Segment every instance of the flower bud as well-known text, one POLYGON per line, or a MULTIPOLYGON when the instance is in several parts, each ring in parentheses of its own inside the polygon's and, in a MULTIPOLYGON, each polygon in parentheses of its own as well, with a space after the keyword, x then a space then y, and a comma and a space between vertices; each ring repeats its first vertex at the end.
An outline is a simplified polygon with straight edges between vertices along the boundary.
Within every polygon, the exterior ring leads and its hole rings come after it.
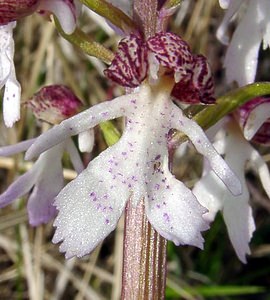
POLYGON ((49 123, 53 124, 57 124, 66 119, 78 113, 82 105, 82 103, 73 93, 69 88, 63 85, 51 85, 44 87, 34 95, 31 99, 26 102, 26 105, 31 108, 36 118, 49 123))

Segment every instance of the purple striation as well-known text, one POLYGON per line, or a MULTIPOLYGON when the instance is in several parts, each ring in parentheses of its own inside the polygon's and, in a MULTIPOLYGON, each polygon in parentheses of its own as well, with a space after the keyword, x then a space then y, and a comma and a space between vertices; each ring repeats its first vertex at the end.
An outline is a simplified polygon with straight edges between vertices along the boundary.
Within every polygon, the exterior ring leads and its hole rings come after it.
POLYGON ((31 14, 34 13, 37 8, 40 1, 41 0, 0 0, 0 25, 3 25, 13 21, 15 21, 31 14))
POLYGON ((50 86, 46 86, 36 93, 31 99, 26 102, 26 105, 31 108, 36 118, 47 122, 53 124, 57 124, 65 119, 70 117, 78 113, 82 105, 82 103, 73 93, 69 88, 63 85, 52 85, 50 86))
POLYGON ((215 98, 213 97, 214 93, 214 82, 209 65, 206 59, 203 55, 194 55, 193 60, 194 58, 194 64, 192 74, 189 79, 187 75, 188 80, 182 80, 173 87, 172 96, 179 100, 183 102, 190 103, 200 103, 211 104, 215 103, 215 98))
POLYGON ((193 65, 193 56, 191 52, 188 44, 182 39, 178 36, 172 33, 168 32, 161 32, 147 40, 147 46, 148 50, 155 58, 159 63, 163 67, 167 68, 166 73, 176 73, 179 78, 175 81, 178 81, 184 77, 188 76, 189 78, 192 71, 193 65))
POLYGON ((148 65, 147 64, 147 51, 146 46, 143 40, 135 35, 133 34, 121 40, 118 47, 118 50, 112 63, 110 67, 106 70, 104 72, 106 76, 115 82, 123 86, 133 88, 137 86, 146 78, 148 65))
POLYGON ((214 83, 210 68, 204 55, 193 55, 190 50, 189 46, 182 38, 172 33, 166 32, 161 32, 156 34, 152 37, 145 41, 140 37, 135 35, 131 35, 125 38, 120 41, 118 50, 110 67, 105 72, 106 76, 115 82, 125 87, 129 87, 134 88, 138 86, 145 80, 148 74, 149 81, 158 79, 163 76, 171 76, 175 83, 174 87, 172 91, 172 96, 183 102, 190 103, 200 103, 211 104, 215 102, 214 93, 214 83))

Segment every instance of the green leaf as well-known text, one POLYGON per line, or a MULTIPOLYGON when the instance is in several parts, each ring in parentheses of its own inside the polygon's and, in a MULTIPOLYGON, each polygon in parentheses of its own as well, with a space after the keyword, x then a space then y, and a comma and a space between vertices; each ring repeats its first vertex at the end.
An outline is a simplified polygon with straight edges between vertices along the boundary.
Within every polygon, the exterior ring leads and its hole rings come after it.
POLYGON ((114 144, 119 140, 121 135, 117 129, 113 124, 112 121, 107 121, 99 124, 103 134, 105 140, 108 146, 112 146, 114 144))

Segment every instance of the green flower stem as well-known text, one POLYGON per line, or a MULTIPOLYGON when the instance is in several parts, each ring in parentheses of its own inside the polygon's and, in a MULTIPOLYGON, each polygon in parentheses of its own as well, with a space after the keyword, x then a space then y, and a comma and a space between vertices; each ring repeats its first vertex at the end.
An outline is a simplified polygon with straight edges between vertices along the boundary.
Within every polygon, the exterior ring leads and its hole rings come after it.
MULTIPOLYGON (((205 130, 209 128, 215 124, 226 115, 231 113, 238 108, 250 100, 254 98, 259 96, 270 95, 270 82, 259 82, 261 83, 256 83, 245 86, 232 91, 222 96, 217 99, 216 104, 207 106, 201 106, 196 110, 200 111, 194 115, 194 111, 192 108, 187 110, 186 113, 188 116, 193 115, 192 119, 194 120, 205 130)), ((185 135, 180 132, 176 132, 172 139, 172 145, 177 146, 186 139, 185 135)))
POLYGON ((113 24, 119 28, 126 32, 130 32, 135 30, 136 28, 132 20, 122 11, 111 4, 103 0, 80 0, 81 4, 82 3, 96 13, 105 18, 113 24))
POLYGON ((96 42, 91 40, 87 34, 86 34, 78 28, 71 34, 66 34, 62 29, 60 24, 56 18, 54 18, 55 24, 57 29, 63 38, 64 38, 81 49, 83 52, 91 56, 97 57, 99 59, 108 64, 110 64, 114 57, 114 54, 110 50, 106 48, 102 45, 96 42))

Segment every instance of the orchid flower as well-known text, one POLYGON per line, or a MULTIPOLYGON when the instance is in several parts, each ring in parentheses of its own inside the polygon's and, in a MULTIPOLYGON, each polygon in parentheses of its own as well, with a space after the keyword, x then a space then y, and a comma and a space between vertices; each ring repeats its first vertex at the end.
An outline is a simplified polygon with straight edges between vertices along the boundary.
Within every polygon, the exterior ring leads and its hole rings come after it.
MULTIPOLYGON (((64 186, 64 180, 61 160, 65 150, 69 153, 71 161, 78 174, 84 169, 78 152, 74 144, 71 139, 67 140, 53 147, 47 151, 42 153, 31 169, 14 181, 4 193, 0 195, 0 208, 4 207, 24 195, 31 191, 27 206, 29 218, 29 223, 34 226, 49 222, 56 215, 56 209, 52 204, 56 196, 64 186)), ((66 86, 55 85, 42 88, 33 98, 29 100, 27 104, 32 108, 36 117, 42 120, 56 123, 77 112, 81 103, 66 86)), ((33 143, 36 139, 32 139, 13 145, 0 148, 0 156, 10 156, 27 150, 33 143)))
POLYGON ((76 26, 76 20, 80 11, 80 4, 74 0, 65 1, 65 0, 42 0, 38 1, 28 0, 13 1, 15 0, 2 1, 0 0, 0 40, 1 44, 0 53, 0 90, 5 86, 5 89, 3 101, 3 114, 5 125, 8 127, 12 127, 14 123, 20 119, 20 109, 21 87, 16 78, 15 69, 13 60, 14 54, 13 30, 16 25, 16 20, 31 14, 35 11, 51 12, 56 15, 64 31, 69 34, 75 30, 76 26))
POLYGON ((227 227, 229 236, 237 255, 242 262, 246 263, 246 255, 250 253, 249 243, 255 229, 255 225, 251 208, 249 204, 249 194, 245 178, 245 169, 247 161, 249 161, 253 169, 258 172, 263 188, 270 199, 270 175, 266 164, 258 152, 247 140, 252 138, 253 141, 263 143, 269 143, 269 121, 267 121, 270 116, 269 109, 270 106, 269 99, 256 98, 240 108, 236 115, 236 118, 243 129, 243 134, 239 126, 233 118, 225 125, 225 135, 214 144, 219 153, 225 155, 225 160, 241 181, 243 192, 239 195, 232 195, 216 175, 209 168, 205 163, 204 174, 201 180, 197 182, 193 189, 193 192, 201 204, 209 210, 204 216, 207 221, 213 221, 217 212, 221 210, 227 227))
POLYGON ((108 77, 126 87, 135 88, 131 93, 94 106, 64 121, 39 137, 28 150, 25 158, 29 159, 64 141, 70 137, 91 128, 104 121, 121 117, 126 117, 126 125, 121 139, 94 159, 82 173, 62 190, 56 198, 55 205, 59 212, 54 224, 57 228, 53 239, 56 243, 62 241, 59 251, 66 252, 67 259, 73 256, 80 257, 89 253, 114 229, 128 200, 135 206, 141 201, 144 201, 147 218, 154 228, 164 237, 178 244, 188 244, 203 248, 202 232, 208 228, 208 222, 201 217, 207 211, 198 202, 190 190, 172 175, 168 167, 168 156, 167 137, 171 129, 181 130, 188 136, 198 151, 206 157, 214 171, 235 195, 242 193, 239 181, 213 147, 200 127, 196 123, 185 116, 180 108, 173 103, 171 95, 182 100, 181 86, 188 100, 208 102, 213 102, 213 81, 205 58, 191 53, 188 45, 179 37, 171 33, 159 33, 145 41, 133 34, 121 40, 114 60, 105 73, 108 77))
POLYGON ((225 44, 229 44, 226 54, 224 63, 226 72, 226 77, 228 82, 236 81, 241 86, 254 82, 257 68, 259 51, 262 41, 264 50, 269 46, 270 42, 270 17, 269 19, 270 4, 269 0, 219 0, 221 7, 227 8, 225 16, 217 32, 217 37, 225 44), (230 41, 226 33, 229 24, 242 9, 245 11, 230 41))

